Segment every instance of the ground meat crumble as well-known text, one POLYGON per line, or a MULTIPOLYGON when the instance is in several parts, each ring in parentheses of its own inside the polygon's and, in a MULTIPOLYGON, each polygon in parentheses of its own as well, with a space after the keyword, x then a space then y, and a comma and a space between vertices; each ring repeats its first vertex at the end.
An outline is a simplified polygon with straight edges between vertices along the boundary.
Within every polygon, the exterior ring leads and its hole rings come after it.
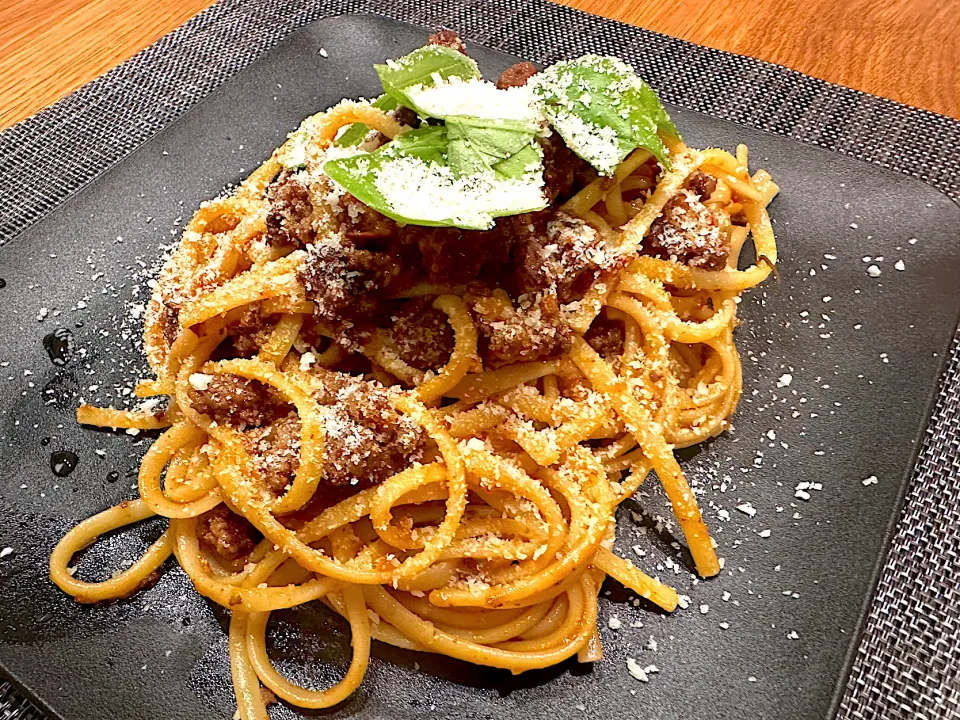
POLYGON ((392 322, 389 333, 393 346, 402 360, 418 370, 436 370, 448 362, 454 347, 454 337, 452 329, 445 313, 433 308, 429 298, 414 298, 403 304, 391 318, 392 322))
POLYGON ((467 54, 466 44, 455 31, 447 29, 443 29, 428 36, 427 44, 443 46, 453 49, 463 54, 467 54))
POLYGON ((277 415, 268 426, 249 429, 244 432, 245 445, 268 490, 278 496, 283 494, 294 477, 300 464, 300 446, 301 424, 297 412, 291 411, 284 415, 277 415))
POLYGON ((524 86, 530 78, 537 74, 536 66, 529 62, 525 61, 513 65, 504 70, 499 77, 496 84, 498 88, 504 89, 524 86))
POLYGON ((421 428, 395 410, 389 402, 389 391, 377 383, 330 371, 318 371, 321 384, 314 397, 326 408, 325 421, 326 432, 323 477, 325 482, 334 486, 350 485, 364 487, 377 484, 423 458, 426 436, 421 428))
POLYGON ((556 356, 568 349, 571 339, 570 330, 561 317, 559 304, 555 295, 551 293, 539 293, 534 296, 523 296, 518 306, 514 307, 508 295, 503 290, 496 290, 488 295, 467 295, 465 299, 468 307, 477 323, 480 334, 479 351, 486 367, 495 368, 515 363, 533 361, 556 356))
POLYGON ((515 254, 515 271, 514 284, 518 291, 527 294, 548 289, 556 295, 562 305, 581 298, 602 273, 612 271, 626 262, 606 242, 596 229, 581 219, 559 211, 551 217, 545 228, 546 232, 532 234, 522 239, 518 246, 519 252, 515 254))
POLYGON ((380 293, 399 272, 399 266, 389 254, 359 249, 345 237, 333 236, 312 244, 309 248, 307 259, 297 272, 307 298, 315 303, 314 318, 337 333, 339 339, 349 348, 365 341, 381 307, 380 293))
POLYGON ((609 319, 605 314, 600 314, 594 321, 584 336, 585 340, 603 357, 609 360, 619 356, 623 353, 625 334, 623 322, 609 319))
POLYGON ((216 357, 250 358, 256 355, 269 339, 280 316, 270 316, 262 310, 262 305, 258 303, 247 306, 237 319, 227 324, 225 330, 228 336, 228 341, 217 350, 216 357))
POLYGON ((307 186, 291 170, 284 170, 267 189, 266 194, 269 209, 266 218, 266 241, 272 245, 290 245, 301 247, 312 242, 316 236, 312 224, 313 208, 307 186))
MULTIPOLYGON (((423 457, 426 437, 420 428, 393 409, 389 399, 389 391, 376 383, 341 373, 316 368, 312 372, 316 387, 314 397, 321 406, 325 432, 321 481, 330 486, 350 485, 364 487, 379 483, 423 457)), ((218 375, 205 378, 205 389, 191 388, 190 395, 194 409, 211 417, 214 421, 241 430, 246 448, 268 490, 278 496, 285 492, 299 468, 301 423, 293 406, 282 401, 274 391, 260 383, 229 375, 218 375)))
POLYGON ((291 407, 278 398, 271 389, 259 382, 231 375, 214 375, 205 377, 202 387, 194 386, 189 389, 189 394, 193 409, 208 416, 216 423, 236 427, 261 427, 270 423, 280 414, 286 414, 291 407))
POLYGON ((200 516, 197 525, 197 536, 201 546, 220 560, 228 564, 238 563, 246 559, 254 549, 262 537, 250 522, 222 504, 200 516))
POLYGON ((718 216, 703 203, 715 189, 716 180, 698 170, 690 178, 680 192, 666 203, 660 216, 655 220, 643 242, 643 253, 683 263, 692 267, 718 271, 725 266, 729 252, 729 243, 726 237, 720 230, 718 216))

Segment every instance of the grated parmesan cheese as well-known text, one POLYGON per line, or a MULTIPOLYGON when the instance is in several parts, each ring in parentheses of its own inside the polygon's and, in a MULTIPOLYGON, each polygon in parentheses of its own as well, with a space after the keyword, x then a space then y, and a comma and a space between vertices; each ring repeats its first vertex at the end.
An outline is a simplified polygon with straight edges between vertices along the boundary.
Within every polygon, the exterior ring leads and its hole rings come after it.
POLYGON ((641 667, 639 663, 633 658, 627 658, 626 665, 627 663, 628 672, 637 680, 645 683, 649 681, 649 675, 659 672, 659 668, 655 665, 649 665, 645 667, 641 667))
POLYGON ((616 132, 612 128, 584 122, 581 118, 569 111, 560 110, 552 122, 554 128, 560 133, 568 147, 579 156, 587 161, 605 175, 611 175, 620 162, 623 154, 616 132))
POLYGON ((299 365, 301 372, 306 372, 316 361, 316 357, 314 353, 310 352, 306 352, 301 355, 299 365))
POLYGON ((427 163, 416 157, 404 156, 390 159, 374 171, 374 184, 393 212, 402 217, 415 218, 426 223, 453 224, 459 227, 485 229, 493 227, 495 216, 525 212, 541 209, 546 205, 543 189, 542 161, 529 168, 522 177, 507 179, 491 171, 458 177, 447 167, 427 163))
POLYGON ((212 375, 200 373, 194 373, 189 376, 189 382, 191 386, 200 391, 204 391, 208 389, 210 383, 213 379, 212 375))
POLYGON ((500 89, 490 82, 477 78, 466 80, 456 76, 452 76, 439 83, 431 86, 417 85, 404 89, 411 100, 428 116, 438 118, 462 115, 486 119, 518 120, 539 123, 546 120, 531 85, 500 89))

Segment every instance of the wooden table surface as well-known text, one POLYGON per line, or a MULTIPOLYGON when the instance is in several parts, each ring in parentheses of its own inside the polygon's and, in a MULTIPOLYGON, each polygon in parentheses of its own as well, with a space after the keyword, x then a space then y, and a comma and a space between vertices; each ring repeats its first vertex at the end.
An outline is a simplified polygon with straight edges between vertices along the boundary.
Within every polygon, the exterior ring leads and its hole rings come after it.
MULTIPOLYGON (((567 5, 706 45, 779 63, 824 79, 960 118, 960 0, 755 0, 749 4, 732 0, 563 0, 567 5)), ((212 3, 205 0, 0 0, 0 128, 11 126, 125 60, 212 3)))

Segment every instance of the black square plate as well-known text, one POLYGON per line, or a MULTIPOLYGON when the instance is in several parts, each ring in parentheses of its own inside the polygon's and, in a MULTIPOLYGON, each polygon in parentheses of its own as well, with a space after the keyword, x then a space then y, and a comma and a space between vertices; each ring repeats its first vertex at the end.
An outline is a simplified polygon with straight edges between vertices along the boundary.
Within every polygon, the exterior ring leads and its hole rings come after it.
MULTIPOLYGON (((670 515, 655 490, 622 510, 618 548, 692 598, 690 608, 667 617, 637 606, 617 587, 602 604, 605 659, 591 668, 572 665, 518 676, 379 646, 363 687, 347 703, 323 715, 366 718, 777 718, 781 720, 826 718, 836 702, 913 464, 960 307, 960 209, 928 185, 836 154, 678 109, 673 116, 691 146, 749 144, 753 165, 768 168, 783 188, 771 209, 783 259, 778 275, 745 299, 738 339, 744 358, 745 393, 732 432, 687 455, 686 465, 725 559, 725 572, 710 582, 695 582, 658 516, 670 515), (627 674, 627 657, 660 669, 644 684, 627 674)), ((302 118, 343 98, 378 94, 372 63, 404 54, 425 41, 425 30, 372 16, 348 16, 316 22, 293 35, 60 208, 0 249, 0 394, 0 548, 13 548, 0 558, 0 661, 6 674, 52 715, 63 720, 227 719, 234 714, 222 612, 195 593, 180 570, 172 566, 156 586, 130 600, 99 607, 77 605, 47 581, 47 557, 53 545, 72 524, 133 494, 136 467, 147 440, 78 428, 72 416, 79 399, 120 404, 143 366, 138 345, 145 276, 200 202, 255 168, 302 118), (51 454, 66 449, 80 456, 76 470, 63 478, 52 473, 51 454), (55 364, 48 355, 66 335, 72 333, 72 350, 55 364)), ((282 669, 307 683, 331 684, 346 667, 345 627, 319 607, 275 615, 272 650, 282 669)), ((104 578, 119 557, 130 561, 160 530, 149 523, 137 533, 107 538, 79 559, 80 575, 104 578)), ((489 78, 516 59, 471 48, 489 78)))

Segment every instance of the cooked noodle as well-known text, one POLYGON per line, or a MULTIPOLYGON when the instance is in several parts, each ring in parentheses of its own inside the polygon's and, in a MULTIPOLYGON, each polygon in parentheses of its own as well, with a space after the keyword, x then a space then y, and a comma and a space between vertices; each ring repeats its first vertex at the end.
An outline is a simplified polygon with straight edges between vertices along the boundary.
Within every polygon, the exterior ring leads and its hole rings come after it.
MULTIPOLYGON (((726 428, 741 393, 741 367, 733 336, 738 296, 770 275, 778 254, 766 207, 777 191, 768 174, 746 170, 746 149, 694 151, 680 144, 671 147, 672 170, 653 177, 648 150, 635 150, 609 178, 587 184, 562 207, 600 231, 630 261, 598 278, 566 318, 574 333, 569 351, 549 359, 484 369, 478 361, 478 326, 464 302, 464 288, 416 285, 405 297, 426 296, 446 317, 455 337, 451 356, 436 372, 424 372, 404 362, 381 333, 362 349, 372 363, 371 375, 388 385, 391 408, 430 439, 425 459, 324 509, 313 509, 327 446, 324 406, 316 401, 313 368, 338 367, 347 353, 336 343, 305 358, 304 319, 314 310, 295 274, 306 255, 302 250, 271 255, 254 241, 264 229, 264 189, 278 173, 283 146, 231 196, 204 205, 187 227, 184 242, 194 244, 207 284, 185 300, 179 312, 180 335, 168 348, 158 312, 146 324, 146 345, 157 378, 138 386, 139 397, 167 395, 170 407, 161 415, 82 407, 77 420, 88 425, 163 431, 140 463, 140 499, 113 507, 76 526, 56 547, 50 561, 51 579, 80 602, 98 602, 134 593, 172 553, 200 593, 232 611, 228 649, 241 719, 267 718, 261 685, 295 706, 325 709, 345 699, 362 681, 373 640, 518 672, 550 666, 576 655, 585 660, 598 659, 597 598, 606 575, 669 612, 677 607, 677 593, 612 551, 616 508, 655 472, 668 497, 700 576, 714 576, 721 567, 694 495, 672 452, 719 434, 726 428), (236 376, 260 383, 295 408, 300 423, 298 471, 280 495, 269 492, 240 433, 193 408, 190 383, 197 376, 236 376), (264 639, 271 611, 319 600, 350 623, 353 660, 339 684, 321 691, 298 687, 271 665, 264 639), (637 253, 651 225, 697 169, 718 180, 708 204, 725 217, 746 219, 723 227, 732 248, 726 268, 711 270, 637 253), (169 518, 169 527, 138 562, 104 583, 77 580, 69 567, 74 553, 109 532, 155 515, 169 518), (198 517, 222 503, 251 522, 264 537, 241 568, 227 568, 205 550, 198 537, 198 517), (227 323, 248 307, 267 304, 281 318, 254 358, 215 359, 227 323), (624 324, 621 355, 603 358, 583 337, 600 315, 624 324), (737 257, 749 235, 757 262, 737 270, 737 257)), ((325 148, 343 127, 360 120, 391 138, 401 130, 394 118, 365 105, 342 105, 313 119, 316 140, 325 148)))

